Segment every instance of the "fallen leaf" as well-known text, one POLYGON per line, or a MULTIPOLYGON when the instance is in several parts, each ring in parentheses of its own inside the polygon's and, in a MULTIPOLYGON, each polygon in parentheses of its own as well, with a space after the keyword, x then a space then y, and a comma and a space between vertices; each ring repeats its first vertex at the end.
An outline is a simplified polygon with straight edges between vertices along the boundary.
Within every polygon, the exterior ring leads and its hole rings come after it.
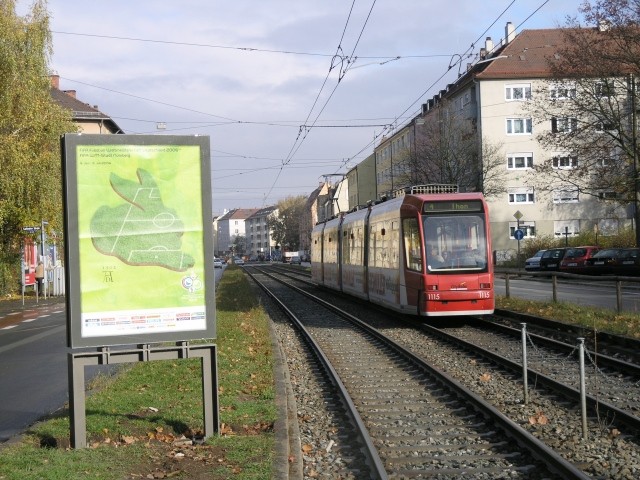
POLYGON ((302 451, 305 453, 310 453, 313 449, 312 445, 306 444, 302 446, 302 451))
POLYGON ((485 373, 481 375, 479 379, 483 382, 488 382, 491 380, 491 376, 489 373, 485 373))

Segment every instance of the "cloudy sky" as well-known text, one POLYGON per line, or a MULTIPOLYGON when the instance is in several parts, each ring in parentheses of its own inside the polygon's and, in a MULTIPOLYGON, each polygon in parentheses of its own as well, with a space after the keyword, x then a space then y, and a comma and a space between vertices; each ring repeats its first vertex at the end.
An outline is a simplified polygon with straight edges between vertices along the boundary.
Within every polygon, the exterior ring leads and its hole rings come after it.
MULTIPOLYGON (((456 78, 460 68, 473 61, 488 35, 497 44, 504 36, 505 23, 511 21, 517 30, 563 26, 567 15, 576 15, 580 0, 273 0, 183 0, 179 1, 115 0, 106 3, 83 0, 49 0, 54 47, 51 67, 61 78, 60 89, 77 90, 77 97, 111 116, 127 134, 208 135, 211 140, 214 214, 233 208, 251 208, 271 205, 288 196, 311 193, 326 176, 333 180, 373 152, 374 141, 393 126, 402 126, 419 111, 421 105, 456 78)), ((18 0, 18 11, 23 14, 30 1, 18 0)))

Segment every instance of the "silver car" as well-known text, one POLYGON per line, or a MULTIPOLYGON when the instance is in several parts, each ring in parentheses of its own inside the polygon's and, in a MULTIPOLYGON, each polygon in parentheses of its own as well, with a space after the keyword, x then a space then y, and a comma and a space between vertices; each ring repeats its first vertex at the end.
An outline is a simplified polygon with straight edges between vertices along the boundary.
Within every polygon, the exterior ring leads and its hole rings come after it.
POLYGON ((525 260, 525 270, 530 271, 535 271, 540 270, 540 260, 542 256, 546 249, 543 249, 538 251, 531 257, 525 260))

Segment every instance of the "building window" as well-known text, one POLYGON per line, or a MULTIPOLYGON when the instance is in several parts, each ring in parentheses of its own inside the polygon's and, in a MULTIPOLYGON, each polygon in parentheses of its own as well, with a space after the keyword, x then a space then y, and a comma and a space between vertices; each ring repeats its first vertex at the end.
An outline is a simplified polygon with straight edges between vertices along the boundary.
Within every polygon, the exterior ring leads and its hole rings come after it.
POLYGON ((555 84, 549 89, 550 95, 550 99, 555 100, 560 100, 571 99, 576 98, 576 86, 573 84, 555 84))
POLYGON ((568 188, 555 190, 553 193, 553 203, 579 203, 579 189, 572 187, 568 188))
POLYGON ((514 235, 517 228, 523 231, 524 235, 524 238, 536 237, 535 222, 531 221, 521 221, 519 222, 509 222, 509 236, 511 239, 515 239, 514 235))
POLYGON ((508 200, 510 204, 531 204, 535 203, 534 189, 529 187, 513 187, 508 189, 508 200))
POLYGON ((512 135, 527 135, 532 133, 532 119, 528 118, 508 118, 506 121, 506 126, 507 134, 512 135))
POLYGON ((576 118, 568 117, 555 117, 551 119, 551 128, 553 133, 565 133, 576 132, 578 123, 576 118))
POLYGON ((564 237, 568 238, 568 236, 577 235, 580 233, 579 220, 565 220, 561 221, 554 221, 554 237, 564 237))
POLYGON ((597 223, 598 232, 602 235, 616 235, 619 231, 619 221, 616 219, 599 219, 597 223))
POLYGON ((578 160, 576 156, 570 155, 557 155, 552 158, 552 165, 554 169, 573 169, 578 167, 578 160))
POLYGON ((505 97, 506 101, 522 101, 531 99, 531 84, 514 84, 510 85, 505 85, 505 97))
POLYGON ((615 86, 613 81, 599 81, 601 82, 596 82, 595 87, 595 95, 597 98, 610 97, 615 96, 615 86))
POLYGON ((619 196, 617 192, 613 191, 602 191, 598 193, 598 199, 602 201, 611 200, 615 200, 619 198, 619 196))
POLYGON ((616 130, 616 126, 614 122, 607 120, 603 121, 599 121, 595 124, 595 128, 598 133, 603 133, 607 131, 614 131, 616 130))
POLYGON ((533 168, 533 155, 532 151, 527 153, 513 153, 507 155, 507 163, 508 169, 528 169, 533 168))

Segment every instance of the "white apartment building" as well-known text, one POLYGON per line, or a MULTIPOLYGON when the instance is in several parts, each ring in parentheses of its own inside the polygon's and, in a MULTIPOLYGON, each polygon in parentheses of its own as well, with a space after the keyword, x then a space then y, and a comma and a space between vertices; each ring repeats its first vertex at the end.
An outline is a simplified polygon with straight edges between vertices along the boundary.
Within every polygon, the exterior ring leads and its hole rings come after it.
POLYGON ((507 175, 507 192, 501 197, 489 199, 493 244, 495 250, 512 252, 518 247, 514 234, 518 224, 525 238, 544 235, 564 238, 574 236, 584 230, 597 228, 604 234, 632 224, 633 212, 626 207, 589 195, 584 195, 569 183, 548 193, 540 188, 543 178, 536 178, 532 168, 544 162, 552 162, 553 168, 572 170, 580 160, 572 152, 547 150, 536 139, 539 134, 551 131, 561 134, 577 127, 577 119, 565 117, 549 118, 534 118, 526 104, 539 96, 547 96, 561 107, 566 95, 571 95, 571 82, 550 82, 549 59, 555 57, 564 40, 562 29, 523 30, 517 37, 508 23, 505 34, 507 44, 492 57, 487 58, 488 66, 474 76, 477 111, 477 123, 479 138, 487 139, 489 144, 500 146, 507 175))
POLYGON ((238 251, 234 246, 238 237, 244 237, 246 240, 245 219, 254 214, 259 209, 234 209, 225 213, 217 219, 217 228, 218 250, 216 254, 221 255, 225 255, 231 252, 242 254, 246 254, 246 245, 244 245, 243 251, 238 251))

